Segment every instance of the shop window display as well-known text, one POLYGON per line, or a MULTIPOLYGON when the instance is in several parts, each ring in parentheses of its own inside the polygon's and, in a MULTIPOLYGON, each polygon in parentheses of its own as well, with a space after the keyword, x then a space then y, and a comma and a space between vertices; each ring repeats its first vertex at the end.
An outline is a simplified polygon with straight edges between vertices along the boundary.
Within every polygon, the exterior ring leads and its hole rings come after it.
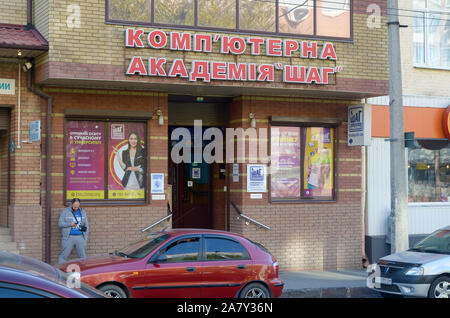
POLYGON ((450 202, 450 147, 448 146, 439 150, 431 150, 419 147, 409 150, 408 157, 408 202, 450 202))
POLYGON ((335 199, 334 178, 334 160, 335 132, 334 128, 328 127, 297 127, 273 126, 271 129, 271 196, 272 202, 283 201, 314 200, 322 200, 327 201, 335 199))

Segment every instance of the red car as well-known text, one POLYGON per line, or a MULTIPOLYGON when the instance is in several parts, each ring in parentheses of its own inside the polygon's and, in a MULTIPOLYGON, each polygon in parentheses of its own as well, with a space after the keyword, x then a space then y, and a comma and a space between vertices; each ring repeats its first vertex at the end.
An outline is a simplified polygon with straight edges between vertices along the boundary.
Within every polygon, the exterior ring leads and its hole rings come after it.
POLYGON ((189 229, 175 229, 165 232, 155 233, 111 255, 78 260, 60 265, 60 269, 65 270, 71 264, 76 264, 81 269, 81 281, 97 288, 112 297, 185 298, 223 298, 227 297, 258 298, 280 297, 284 284, 278 276, 278 264, 274 258, 262 245, 253 242, 240 235, 222 231, 189 229))

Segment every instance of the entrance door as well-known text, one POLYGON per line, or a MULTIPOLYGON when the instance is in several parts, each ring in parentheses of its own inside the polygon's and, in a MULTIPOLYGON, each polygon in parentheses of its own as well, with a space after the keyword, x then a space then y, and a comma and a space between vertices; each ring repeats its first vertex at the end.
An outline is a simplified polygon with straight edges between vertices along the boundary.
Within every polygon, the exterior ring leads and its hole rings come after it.
POLYGON ((205 163, 181 163, 175 165, 176 177, 176 182, 175 186, 177 194, 174 203, 174 207, 173 228, 212 228, 212 193, 213 165, 209 165, 205 163))

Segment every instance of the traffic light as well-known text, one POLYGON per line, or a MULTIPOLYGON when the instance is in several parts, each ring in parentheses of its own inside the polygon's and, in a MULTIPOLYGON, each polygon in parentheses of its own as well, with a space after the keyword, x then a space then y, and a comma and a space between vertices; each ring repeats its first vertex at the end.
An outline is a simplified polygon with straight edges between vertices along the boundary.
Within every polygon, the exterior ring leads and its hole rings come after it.
POLYGON ((405 132, 404 135, 405 147, 408 148, 414 148, 415 140, 415 133, 413 132, 405 132))

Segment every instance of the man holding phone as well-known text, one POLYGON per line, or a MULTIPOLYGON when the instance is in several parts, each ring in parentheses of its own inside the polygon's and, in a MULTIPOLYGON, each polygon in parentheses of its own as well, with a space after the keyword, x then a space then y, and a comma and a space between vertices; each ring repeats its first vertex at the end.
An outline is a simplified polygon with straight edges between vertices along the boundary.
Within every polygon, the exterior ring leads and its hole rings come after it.
POLYGON ((62 229, 62 250, 58 259, 58 264, 66 262, 72 251, 73 247, 75 247, 79 258, 86 258, 86 248, 89 230, 87 215, 84 209, 80 207, 80 201, 78 198, 74 198, 71 205, 63 210, 59 218, 58 226, 62 229))

